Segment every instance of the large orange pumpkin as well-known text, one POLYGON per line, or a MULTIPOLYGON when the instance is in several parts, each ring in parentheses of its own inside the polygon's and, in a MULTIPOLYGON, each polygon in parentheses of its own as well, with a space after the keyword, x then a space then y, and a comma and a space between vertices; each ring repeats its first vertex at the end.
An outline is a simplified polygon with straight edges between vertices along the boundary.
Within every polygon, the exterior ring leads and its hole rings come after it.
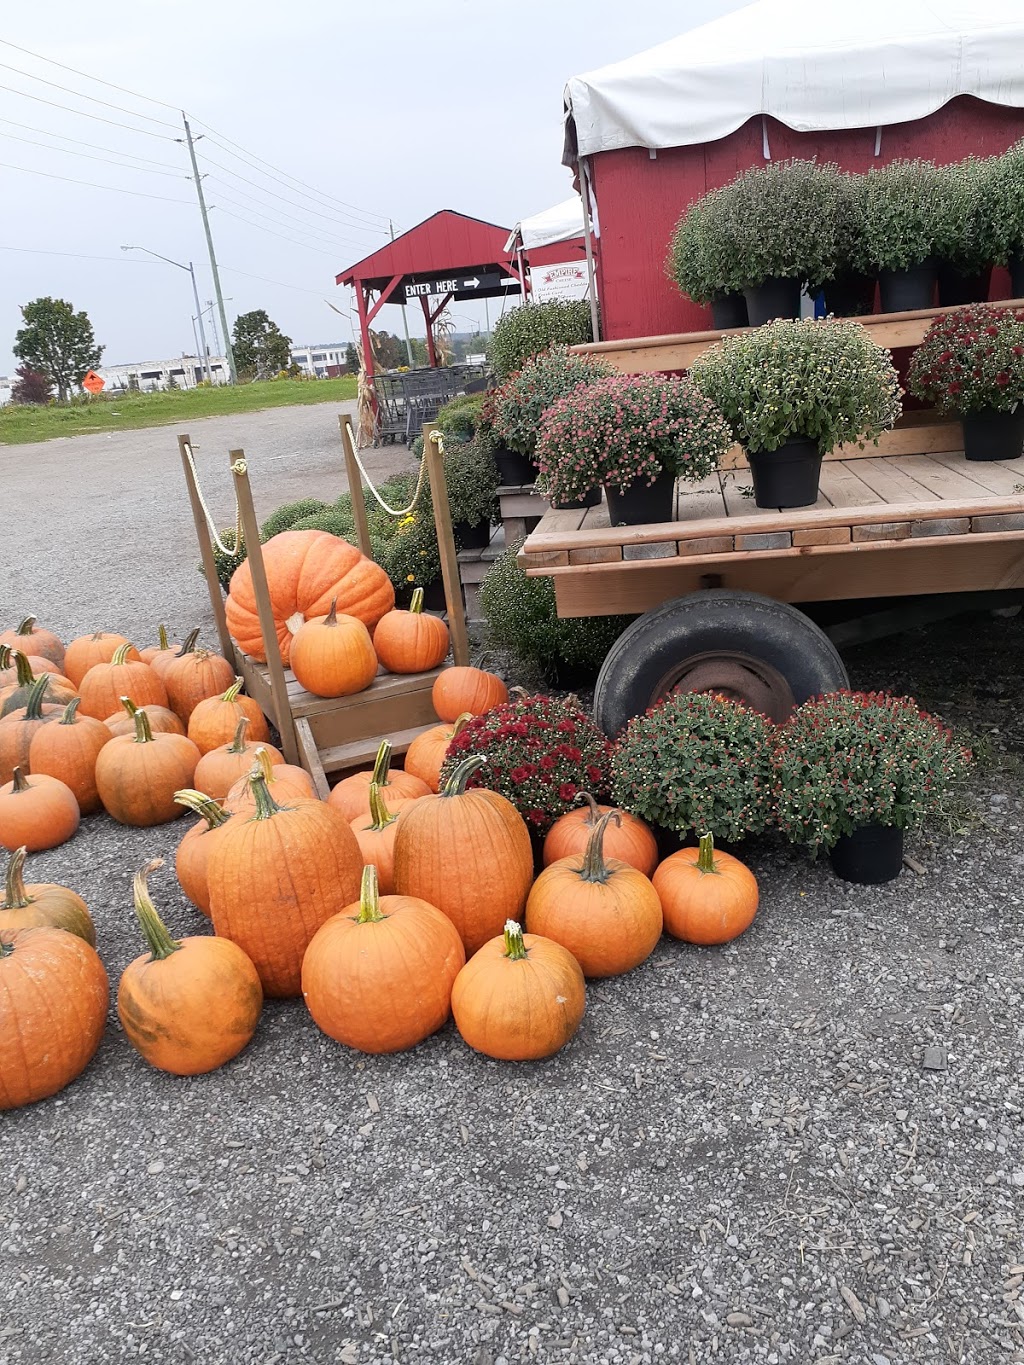
MULTIPOLYGON (((298 766, 284 763, 274 764, 264 746, 259 746, 253 755, 254 764, 259 764, 271 796, 280 804, 288 804, 296 799, 318 799, 312 779, 306 771, 298 766)), ((235 781, 222 805, 229 813, 250 815, 256 809, 249 773, 235 781)))
POLYGON ((140 710, 135 717, 135 734, 114 737, 100 752, 96 766, 96 784, 104 807, 113 818, 123 824, 146 827, 174 820, 184 814, 183 808, 175 803, 174 795, 177 790, 192 786, 195 770, 200 758, 198 749, 186 736, 162 733, 154 735, 145 712, 140 710))
POLYGON ((242 715, 238 721, 231 743, 211 750, 200 758, 196 767, 193 782, 196 789, 217 800, 225 799, 233 785, 250 772, 257 749, 263 749, 271 764, 283 763, 284 759, 280 751, 268 743, 257 743, 247 740, 247 730, 250 723, 248 715, 242 715))
POLYGON ((147 716, 153 733, 168 733, 185 735, 186 727, 178 716, 167 707, 150 704, 139 707, 128 697, 120 697, 121 708, 105 718, 104 722, 112 736, 135 733, 134 717, 138 711, 143 711, 147 716))
POLYGON ((65 657, 65 646, 56 634, 37 625, 35 616, 30 615, 23 619, 18 626, 0 633, 0 644, 30 655, 42 656, 52 661, 60 672, 63 668, 65 657))
POLYGON ((612 810, 601 816, 590 833, 585 852, 560 859, 546 868, 533 884, 526 906, 526 928, 532 933, 554 940, 573 953, 587 978, 607 977, 627 972, 650 956, 661 935, 663 924, 660 900, 649 878, 626 862, 604 858, 603 846, 609 823, 619 820, 619 812, 612 810))
POLYGON ((302 686, 315 695, 323 697, 341 697, 361 692, 370 686, 378 671, 378 660, 366 625, 355 616, 336 613, 336 598, 332 600, 326 616, 307 619, 295 632, 290 645, 290 665, 296 678, 302 686))
POLYGON ((427 785, 430 791, 436 793, 440 786, 440 772, 450 744, 472 717, 471 713, 465 711, 451 724, 442 723, 423 732, 412 741, 404 758, 404 768, 407 773, 419 778, 427 785))
POLYGON ((713 836, 709 833, 701 836, 698 847, 685 848, 665 859, 656 870, 652 881, 662 903, 665 930, 674 937, 697 945, 716 945, 730 941, 745 931, 753 920, 758 906, 759 894, 756 878, 744 864, 732 856, 714 849, 713 836))
POLYGON ((99 631, 92 634, 80 637, 70 642, 65 652, 65 674, 77 688, 91 667, 97 664, 109 662, 119 647, 123 645, 129 645, 128 658, 134 660, 140 660, 139 653, 124 636, 115 633, 99 631))
POLYGON ((465 712, 478 716, 508 701, 508 690, 504 682, 496 675, 476 668, 465 666, 455 666, 443 669, 432 686, 432 700, 435 711, 441 721, 452 722, 465 712))
POLYGON ((373 768, 355 773, 343 779, 332 788, 328 800, 329 804, 339 810, 349 822, 369 813, 369 797, 371 785, 375 784, 383 789, 391 810, 397 812, 404 803, 429 794, 429 787, 417 777, 400 769, 389 767, 393 746, 387 741, 381 741, 373 768))
POLYGON ((503 1060, 536 1060, 550 1056, 562 1048, 576 1033, 585 1011, 585 984, 582 971, 574 956, 561 945, 539 936, 523 933, 518 923, 509 919, 502 934, 489 940, 471 957, 457 977, 452 992, 452 1010, 459 1033, 471 1047, 487 1056, 503 1060))
POLYGON ((56 1094, 80 1074, 96 1052, 105 1027, 109 990, 106 973, 96 951, 79 936, 57 928, 40 927, 0 933, 0 1110, 12 1109, 56 1094))
MULTIPOLYGON (((560 859, 585 852, 592 832, 598 821, 613 808, 598 804, 589 793, 583 792, 576 798, 586 802, 586 806, 565 813, 556 820, 549 831, 543 846, 543 862, 546 867, 560 859)), ((658 863, 658 847, 654 834, 643 820, 624 811, 618 811, 621 823, 604 829, 604 852, 607 857, 617 859, 636 868, 647 877, 651 877, 658 863)))
POLYGON ((36 682, 24 707, 0 719, 0 782, 10 781, 17 766, 28 769, 31 740, 42 726, 55 722, 64 714, 63 706, 42 703, 46 687, 46 674, 36 682))
POLYGON ((233 814, 219 802, 194 789, 183 789, 175 792, 174 801, 202 817, 184 835, 176 850, 175 869, 179 883, 186 897, 206 916, 210 918, 210 902, 208 876, 208 863, 210 851, 215 845, 217 837, 233 814))
POLYGON ((352 1048, 375 1054, 396 1052, 413 1047, 442 1027, 450 1015, 452 986, 465 961, 464 947, 451 921, 436 908, 419 899, 394 895, 380 896, 375 866, 367 865, 363 871, 360 900, 326 922, 308 945, 302 967, 302 993, 313 1020, 328 1036, 352 1048))
POLYGON ((382 789, 375 784, 370 784, 369 815, 361 815, 350 823, 359 846, 364 865, 374 865, 377 870, 378 886, 381 894, 390 895, 394 894, 394 847, 398 815, 389 811, 382 789))
POLYGON ((358 896, 362 864, 356 839, 344 818, 324 802, 301 799, 282 807, 273 801, 260 770, 252 778, 256 811, 250 818, 232 818, 209 853, 208 874, 212 918, 216 933, 237 943, 254 962, 267 996, 286 997, 300 995, 302 958, 313 936, 327 919, 349 906, 358 896))
POLYGON ((426 795, 401 810, 395 841, 395 883, 398 894, 416 897, 438 907, 453 921, 470 955, 501 930, 506 919, 521 918, 533 877, 533 851, 527 826, 514 806, 504 796, 485 788, 466 789, 467 781, 486 761, 478 754, 463 760, 440 793, 426 795))
POLYGON ((44 686, 42 699, 44 703, 63 706, 77 694, 74 685, 64 676, 45 671, 37 677, 33 671, 28 657, 18 652, 12 656, 15 669, 15 681, 0 688, 0 719, 26 705, 34 685, 42 679, 44 686))
POLYGON ((174 1075, 191 1076, 212 1072, 238 1054, 250 1042, 259 1021, 263 997, 259 976, 244 951, 228 939, 207 935, 172 939, 150 898, 146 878, 164 862, 157 858, 135 875, 133 890, 135 909, 149 951, 128 964, 120 980, 117 1001, 118 1015, 130 1043, 151 1066, 174 1075))
POLYGON ((127 644, 118 647, 109 662, 93 665, 81 680, 79 687, 82 714, 102 721, 116 710, 121 696, 129 696, 137 706, 148 705, 168 706, 168 694, 158 674, 146 663, 140 659, 128 659, 128 652, 134 648, 127 644))
POLYGON ((265 743, 270 741, 269 725, 258 702, 247 696, 240 695, 243 679, 237 675, 231 685, 220 695, 200 701, 191 713, 188 722, 188 736, 204 754, 232 741, 240 718, 245 715, 249 721, 247 736, 252 743, 265 743))
POLYGON ((441 618, 423 611, 424 591, 421 586, 413 590, 409 610, 394 609, 384 615, 378 623, 373 635, 373 646, 384 669, 396 674, 408 674, 426 671, 438 667, 447 656, 450 640, 449 628, 441 618))
POLYGON ((101 750, 113 737, 103 721, 78 714, 80 698, 75 697, 68 703, 57 723, 42 726, 32 736, 29 747, 29 769, 34 774, 47 774, 64 782, 74 793, 82 814, 93 814, 102 807, 95 779, 96 760, 101 750))
POLYGON ((26 884, 23 875, 27 848, 23 845, 12 852, 7 869, 5 891, 0 894, 0 931, 9 932, 28 927, 47 927, 58 928, 77 935, 92 946, 96 943, 95 928, 84 900, 73 891, 61 885, 48 883, 26 884))
MULTIPOLYGON (((346 541, 323 531, 310 530, 281 532, 261 547, 280 650, 285 663, 289 661, 291 638, 306 619, 326 615, 333 598, 342 613, 359 618, 369 629, 394 605, 394 590, 386 572, 346 541)), ((242 650, 253 658, 265 662, 266 654, 258 617, 250 564, 246 559, 233 574, 225 609, 229 631, 242 650)))
POLYGON ((45 775, 25 775, 20 767, 15 767, 12 780, 0 787, 0 844, 12 852, 22 846, 33 852, 56 847, 65 842, 77 831, 80 821, 80 811, 73 793, 62 781, 45 775))
POLYGON ((187 726, 193 712, 202 700, 221 695, 232 685, 235 675, 233 666, 222 656, 206 649, 193 647, 197 633, 193 633, 186 641, 182 651, 163 667, 161 676, 167 692, 170 707, 187 726))

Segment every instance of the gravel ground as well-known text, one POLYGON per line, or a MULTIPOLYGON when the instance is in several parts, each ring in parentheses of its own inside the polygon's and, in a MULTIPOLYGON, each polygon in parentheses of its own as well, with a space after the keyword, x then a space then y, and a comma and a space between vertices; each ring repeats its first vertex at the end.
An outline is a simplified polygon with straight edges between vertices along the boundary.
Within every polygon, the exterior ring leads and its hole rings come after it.
MULTIPOLYGON (((749 850, 764 896, 754 926, 737 944, 706 951, 666 942, 628 978, 592 985, 582 1031, 563 1054, 543 1065, 497 1065, 469 1052, 450 1027, 410 1054, 376 1060, 348 1053, 320 1035, 298 1002, 269 1004, 252 1047, 216 1075, 181 1081, 148 1070, 112 1021, 95 1062, 58 1098, 2 1118, 5 1171, 0 1177, 0 1362, 318 1362, 657 1362, 991 1362, 1024 1361, 1024 1164, 1021 1067, 1022 946, 1022 621, 981 617, 850 652, 856 685, 902 687, 984 738, 970 797, 942 829, 909 845, 925 870, 879 888, 849 888, 790 850, 766 841, 749 850)), ((181 629, 204 603, 172 432, 80 440, 0 453, 8 502, 4 617, 32 608, 65 633, 98 623, 148 637, 160 615, 181 629), (53 544, 58 504, 62 546, 74 545, 73 573, 53 544)), ((131 871, 153 854, 170 858, 183 825, 135 832, 97 816, 66 846, 30 860, 30 879, 72 883, 91 905, 111 980, 139 950, 130 907, 131 871)), ((338 486, 333 414, 308 409, 212 422, 196 436, 213 498, 224 507, 223 450, 243 443, 251 457, 261 512, 294 495, 338 486)), ((154 896, 178 934, 203 931, 167 869, 151 878, 154 896)))

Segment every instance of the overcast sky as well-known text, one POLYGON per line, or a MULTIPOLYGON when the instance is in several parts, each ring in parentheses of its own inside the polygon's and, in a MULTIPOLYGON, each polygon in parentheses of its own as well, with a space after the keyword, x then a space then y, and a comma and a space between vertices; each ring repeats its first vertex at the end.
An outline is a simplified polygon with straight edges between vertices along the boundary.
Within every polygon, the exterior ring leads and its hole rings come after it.
MULTIPOLYGON (((11 372, 20 303, 49 293, 88 311, 107 363, 160 359, 193 350, 191 289, 186 273, 119 249, 133 243, 197 267, 201 298, 212 299, 211 275, 177 113, 182 106, 206 137, 198 144, 229 316, 262 306, 297 344, 348 338, 350 296, 332 283, 334 274, 386 241, 388 217, 402 229, 445 207, 509 226, 571 194, 568 172, 561 166, 561 92, 568 77, 628 56, 739 6, 742 0, 522 0, 512 6, 492 0, 302 0, 292 7, 260 0, 178 0, 172 7, 154 0, 109 0, 99 8, 73 0, 47 0, 35 5, 5 5, 0 52, 0 374, 11 372), (59 62, 159 101, 167 108, 88 81, 51 63, 59 62), (135 192, 130 194, 49 177, 62 177, 135 192), (326 299, 347 311, 343 318, 329 310, 326 299), (68 92, 85 92, 115 109, 68 92), (9 44, 43 55, 42 62, 9 44)), ((455 305, 457 330, 478 324, 473 306, 455 305)), ((383 328, 400 333, 401 312, 386 307, 378 317, 383 328)))

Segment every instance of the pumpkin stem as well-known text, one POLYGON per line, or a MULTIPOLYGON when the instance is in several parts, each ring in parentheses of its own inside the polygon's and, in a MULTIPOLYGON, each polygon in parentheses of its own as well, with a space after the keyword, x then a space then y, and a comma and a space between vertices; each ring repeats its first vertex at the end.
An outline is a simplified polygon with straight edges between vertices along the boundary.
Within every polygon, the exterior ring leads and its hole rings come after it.
POLYGON ((19 635, 31 635, 34 626, 37 620, 36 615, 29 615, 20 622, 16 629, 15 633, 19 635))
POLYGON ((30 789, 30 785, 27 781, 22 769, 19 765, 13 768, 12 783, 12 793, 22 793, 30 789))
POLYGON ((194 650, 201 629, 197 627, 186 636, 178 652, 178 657, 182 657, 190 653, 194 650))
POLYGON ((12 954, 14 950, 13 945, 4 942, 2 938, 0 938, 0 960, 12 954))
POLYGON ((253 795, 255 806, 255 812, 252 818, 258 820, 266 820, 288 808, 280 805, 275 801, 270 792, 261 766, 257 764, 253 768, 247 778, 253 795))
POLYGON ((231 818, 231 812, 225 810, 221 803, 194 789, 182 789, 175 792, 173 797, 174 801, 206 819, 209 829, 220 827, 231 818))
POLYGON ((18 650, 14 652, 17 681, 18 686, 30 686, 35 680, 35 676, 32 671, 28 656, 24 651, 18 650))
POLYGON ((697 869, 703 874, 713 874, 720 875, 715 860, 713 834, 709 832, 699 836, 699 854, 696 864, 697 869))
POLYGON ((504 932, 505 957, 513 961, 525 959, 527 955, 527 950, 524 941, 522 927, 515 921, 510 919, 505 921, 504 932))
POLYGON ((158 647, 161 652, 167 651, 170 647, 165 624, 161 623, 158 627, 158 647))
POLYGON ((337 597, 333 597, 331 601, 329 610, 322 624, 326 626, 333 627, 337 625, 337 597))
POLYGON ((473 712, 462 712, 456 719, 452 725, 449 742, 458 736, 468 723, 475 718, 473 712))
POLYGON ((237 698, 243 684, 243 679, 241 675, 236 675, 233 683, 225 692, 222 696, 221 700, 228 703, 233 703, 237 698))
POLYGON ((23 871, 27 853, 27 847, 23 845, 12 852, 9 860, 6 877, 4 908, 9 910, 25 908, 32 903, 27 894, 23 875, 23 871))
POLYGON ((164 866, 164 860, 156 857, 136 873, 133 880, 134 908, 153 960, 159 962, 182 948, 181 942, 172 938, 156 909, 149 895, 147 880, 149 874, 164 866))
POLYGON ((526 688, 520 685, 517 685, 509 689, 509 696, 521 701, 524 701, 529 698, 530 694, 526 688))
POLYGON ((74 725, 76 720, 76 714, 81 702, 81 696, 76 696, 70 700, 65 708, 60 720, 58 724, 65 725, 74 725))
MULTIPOLYGON (((27 699, 24 720, 39 720, 43 718, 42 708, 43 702, 48 685, 49 675, 44 673, 40 678, 34 680, 31 685, 31 689, 27 699)), ((19 655, 19 660, 24 656, 19 655)))
POLYGON ((589 812, 585 822, 589 826, 594 826, 601 817, 599 805, 591 793, 583 791, 578 793, 576 799, 577 803, 583 801, 587 803, 589 807, 589 812))
POLYGON ((10 645, 5 644, 0 644, 0 670, 5 670, 10 667, 11 651, 10 645))
POLYGON ((266 748, 261 746, 255 750, 253 757, 254 762, 258 764, 268 785, 273 779, 273 766, 266 748))
POLYGON ((124 665, 127 661, 127 657, 129 653, 134 647, 130 642, 126 643, 118 647, 111 659, 112 665, 124 665))
POLYGON ((371 825, 367 828, 376 832, 381 832, 398 819, 397 813, 391 813, 386 804, 383 788, 378 783, 371 783, 369 790, 369 802, 371 817, 371 825))
POLYGON ((603 849, 604 837, 608 824, 613 821, 621 827, 621 814, 613 810, 599 816, 589 837, 580 873, 581 880, 602 884, 606 883, 613 870, 605 862, 603 849))
POLYGON ((372 771, 371 782, 383 786, 388 785, 388 774, 392 753, 392 747, 389 741, 383 740, 379 747, 372 771))
POLYGON ((356 922, 360 924, 381 922, 385 917, 380 908, 378 873, 376 865, 372 864, 366 864, 363 870, 361 883, 360 902, 360 910, 356 922))
POLYGON ((136 709, 133 717, 135 728, 135 743, 152 743, 154 739, 148 715, 144 710, 136 709))
POLYGON ((424 600, 424 591, 423 587, 419 586, 413 590, 408 611, 413 614, 421 614, 423 610, 424 600))
POLYGON ((121 704, 126 711, 129 717, 133 719, 138 712, 138 708, 134 702, 127 696, 122 696, 120 699, 121 704))
POLYGON ((250 716, 243 715, 238 719, 233 739, 226 751, 232 754, 243 754, 248 750, 245 737, 246 730, 250 723, 250 716))
POLYGON ((465 794, 468 782, 482 767, 486 766, 487 760, 481 755, 477 754, 469 756, 461 761, 446 782, 440 793, 443 797, 453 797, 465 794))

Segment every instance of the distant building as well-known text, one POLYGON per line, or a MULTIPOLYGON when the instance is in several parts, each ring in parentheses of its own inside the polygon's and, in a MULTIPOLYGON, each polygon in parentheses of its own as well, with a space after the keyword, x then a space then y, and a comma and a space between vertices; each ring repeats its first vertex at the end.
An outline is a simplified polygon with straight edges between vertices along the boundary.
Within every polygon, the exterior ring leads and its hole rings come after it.
MULTIPOLYGON (((185 355, 167 360, 98 366, 96 371, 106 382, 106 392, 126 391, 137 386, 141 392, 150 392, 169 388, 171 375, 177 387, 192 389, 206 377, 204 363, 195 355, 185 355)), ((226 358, 214 355, 209 360, 212 382, 216 384, 226 384, 229 379, 226 358)))
POLYGON ((348 343, 337 343, 293 347, 290 353, 292 363, 296 364, 308 375, 318 377, 333 377, 342 372, 346 364, 346 354, 348 343))

